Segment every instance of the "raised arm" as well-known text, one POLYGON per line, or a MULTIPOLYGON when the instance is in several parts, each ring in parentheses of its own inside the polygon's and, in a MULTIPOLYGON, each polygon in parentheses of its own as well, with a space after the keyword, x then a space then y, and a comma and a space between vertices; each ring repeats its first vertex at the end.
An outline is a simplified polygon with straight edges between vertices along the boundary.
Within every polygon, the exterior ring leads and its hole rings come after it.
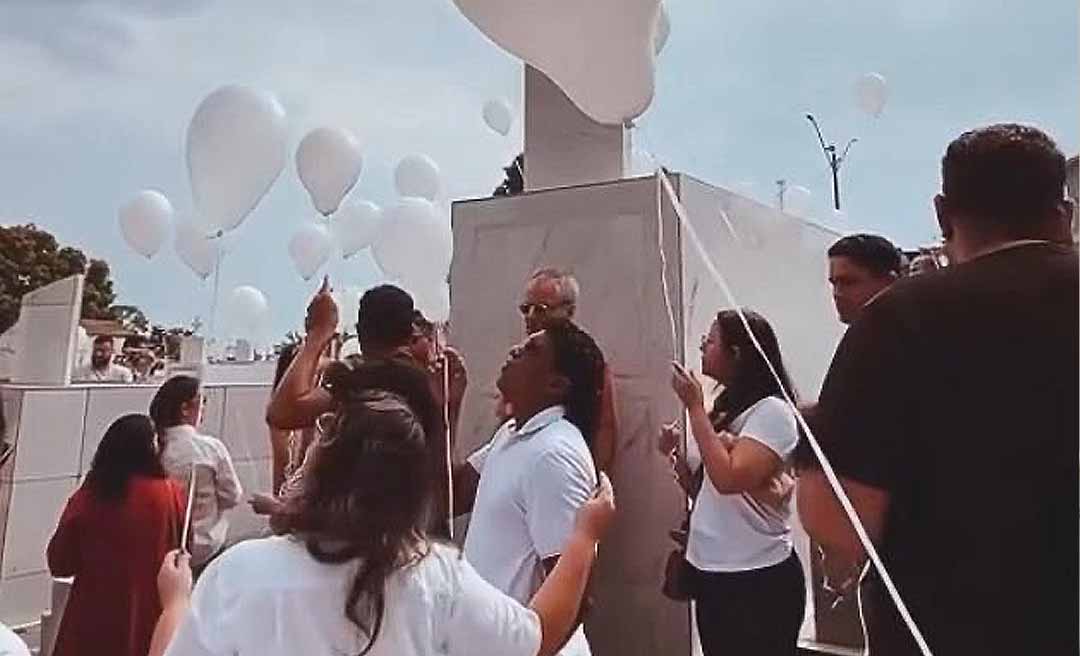
POLYGON ((556 563, 529 604, 540 618, 542 638, 539 656, 549 656, 557 653, 579 624, 583 601, 596 555, 598 542, 609 527, 615 513, 614 497, 611 484, 606 474, 601 473, 599 487, 594 497, 584 504, 578 512, 573 530, 563 547, 556 563))
POLYGON ((729 434, 717 434, 704 408, 704 396, 699 382, 685 369, 677 363, 673 363, 672 387, 687 408, 691 431, 702 457, 706 475, 718 492, 725 494, 745 492, 758 488, 776 473, 782 461, 780 456, 758 439, 744 439, 736 440, 729 434))
POLYGON ((338 321, 338 309, 331 295, 328 278, 324 278, 323 285, 309 305, 307 318, 308 332, 299 352, 290 365, 278 386, 272 393, 266 416, 267 423, 272 427, 284 430, 305 428, 313 425, 318 417, 332 408, 332 401, 329 392, 317 385, 317 376, 322 355, 334 337, 338 321))

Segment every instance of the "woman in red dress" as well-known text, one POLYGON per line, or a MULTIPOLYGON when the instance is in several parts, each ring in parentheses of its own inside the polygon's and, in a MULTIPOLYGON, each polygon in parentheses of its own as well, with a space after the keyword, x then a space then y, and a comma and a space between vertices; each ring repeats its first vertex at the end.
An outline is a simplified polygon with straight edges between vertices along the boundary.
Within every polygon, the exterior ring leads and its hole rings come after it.
POLYGON ((53 656, 101 655, 120 656, 145 656, 161 609, 156 588, 157 573, 165 554, 179 545, 185 499, 181 488, 168 479, 160 460, 160 451, 153 423, 147 416, 131 414, 116 420, 109 428, 95 454, 89 473, 67 504, 47 550, 48 565, 53 577, 74 577, 74 584, 60 624, 53 656))

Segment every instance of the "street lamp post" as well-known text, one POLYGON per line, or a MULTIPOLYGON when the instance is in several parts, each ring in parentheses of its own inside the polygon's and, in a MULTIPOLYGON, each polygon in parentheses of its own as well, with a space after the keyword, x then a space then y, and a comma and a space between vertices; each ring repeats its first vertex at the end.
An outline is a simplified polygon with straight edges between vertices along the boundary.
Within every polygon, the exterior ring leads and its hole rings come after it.
POLYGON ((834 205, 836 210, 840 210, 839 170, 845 160, 852 145, 858 141, 853 137, 839 154, 836 144, 826 142, 816 119, 812 114, 807 114, 806 118, 813 125, 827 163, 832 173, 834 205))

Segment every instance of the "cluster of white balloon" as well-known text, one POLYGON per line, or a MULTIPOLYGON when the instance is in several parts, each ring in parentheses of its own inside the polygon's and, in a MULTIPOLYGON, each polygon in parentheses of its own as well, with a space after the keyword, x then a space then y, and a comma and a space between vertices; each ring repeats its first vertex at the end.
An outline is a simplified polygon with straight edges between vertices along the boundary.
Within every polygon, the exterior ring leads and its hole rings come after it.
MULTIPOLYGON (((340 128, 317 128, 306 135, 296 150, 297 173, 322 220, 305 225, 289 240, 288 253, 302 278, 309 281, 328 261, 337 247, 344 259, 369 246, 382 272, 414 292, 420 308, 436 320, 445 321, 449 313, 449 294, 446 281, 452 255, 452 234, 446 212, 441 212, 435 204, 442 189, 440 170, 426 155, 412 155, 399 161, 394 175, 400 200, 384 211, 368 200, 344 201, 357 182, 363 167, 362 149, 354 135, 340 128)), ((118 221, 123 238, 134 251, 149 259, 155 256, 173 232, 176 255, 202 281, 219 271, 224 254, 221 239, 242 224, 280 176, 287 158, 288 125, 285 112, 273 95, 243 86, 225 86, 209 94, 198 106, 187 130, 186 157, 196 217, 178 222, 171 202, 159 191, 142 190, 118 209, 118 221)), ((270 306, 261 290, 247 285, 233 289, 227 311, 231 334, 250 339, 266 328, 270 306)), ((355 305, 354 287, 341 298, 346 309, 355 305)), ((213 334, 216 309, 211 310, 211 330, 213 334)), ((213 309, 219 298, 215 280, 213 309)))
MULTIPOLYGON (((356 140, 343 129, 319 128, 305 137, 297 151, 297 164, 299 176, 315 207, 325 220, 303 226, 290 240, 289 253, 301 277, 308 281, 330 260, 336 243, 344 259, 368 247, 385 276, 399 283, 413 294, 420 310, 435 321, 445 321, 449 314, 449 294, 447 280, 452 254, 452 233, 447 214, 436 205, 442 189, 441 175, 437 164, 427 155, 409 155, 397 163, 394 178, 399 200, 385 210, 368 200, 356 200, 343 204, 345 197, 357 182, 362 168, 362 157, 356 140)), ((341 292, 343 297, 354 295, 354 289, 341 292)), ((352 305, 351 299, 341 298, 347 308, 352 305)))
MULTIPOLYGON (((154 257, 173 231, 174 249, 179 258, 202 281, 219 270, 224 254, 221 238, 241 224, 270 189, 283 170, 287 146, 287 123, 285 111, 274 96, 255 89, 233 85, 219 88, 207 96, 197 107, 187 130, 186 157, 192 195, 197 214, 176 223, 173 207, 162 193, 150 190, 140 192, 120 208, 118 217, 122 235, 131 248, 148 259, 154 257)), ((232 329, 240 337, 254 339, 265 325, 270 310, 265 295, 255 287, 241 286, 234 290, 229 304, 232 329)), ((214 332, 218 288, 215 283, 210 332, 214 332)))

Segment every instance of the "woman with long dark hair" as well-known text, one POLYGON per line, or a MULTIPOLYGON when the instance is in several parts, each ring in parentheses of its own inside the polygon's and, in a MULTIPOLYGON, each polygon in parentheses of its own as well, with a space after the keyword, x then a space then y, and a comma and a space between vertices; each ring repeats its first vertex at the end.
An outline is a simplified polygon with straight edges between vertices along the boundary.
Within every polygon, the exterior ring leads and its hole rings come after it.
POLYGON ((132 414, 116 420, 107 430, 97 450, 85 480, 69 500, 47 549, 48 566, 53 577, 74 577, 74 584, 61 622, 53 655, 106 654, 121 656, 144 656, 149 648, 151 635, 161 610, 157 597, 156 578, 163 555, 179 546, 184 500, 182 490, 168 478, 161 464, 154 426, 148 416, 132 414))
MULTIPOLYGON (((215 655, 264 656, 295 653, 403 656, 445 654, 517 656, 554 655, 574 627, 597 543, 615 513, 610 485, 605 478, 600 493, 580 510, 576 528, 557 566, 527 608, 496 591, 476 574, 455 547, 431 541, 425 533, 425 512, 431 499, 430 466, 422 423, 403 397, 379 389, 352 394, 330 419, 320 422, 320 433, 308 454, 297 486, 289 488, 284 503, 291 534, 245 542, 234 547, 210 565, 195 588, 190 605, 166 653, 189 656, 215 655)), ((161 570, 169 608, 176 609, 177 583, 184 578, 168 561, 161 570)), ((165 634, 176 617, 172 611, 163 623, 165 634)))
POLYGON ((171 378, 160 387, 151 402, 149 412, 156 425, 162 440, 162 463, 167 473, 187 490, 193 471, 196 478, 191 524, 191 549, 192 563, 197 572, 224 549, 228 531, 228 521, 224 515, 225 511, 237 505, 242 497, 242 489, 228 450, 219 439, 199 432, 205 400, 200 380, 182 375, 171 378))
MULTIPOLYGON (((751 311, 740 312, 729 310, 719 312, 701 346, 701 372, 724 386, 711 411, 706 412, 701 384, 679 364, 674 364, 672 387, 689 412, 690 428, 702 458, 704 473, 692 508, 686 552, 703 654, 793 655, 805 608, 805 579, 790 536, 791 496, 790 460, 798 441, 797 418, 784 396, 795 402, 795 392, 782 361, 779 344, 773 329, 763 317, 751 311), (764 358, 751 338, 751 332, 764 353, 764 358)), ((664 427, 660 450, 676 458, 679 436, 673 427, 664 427)))

